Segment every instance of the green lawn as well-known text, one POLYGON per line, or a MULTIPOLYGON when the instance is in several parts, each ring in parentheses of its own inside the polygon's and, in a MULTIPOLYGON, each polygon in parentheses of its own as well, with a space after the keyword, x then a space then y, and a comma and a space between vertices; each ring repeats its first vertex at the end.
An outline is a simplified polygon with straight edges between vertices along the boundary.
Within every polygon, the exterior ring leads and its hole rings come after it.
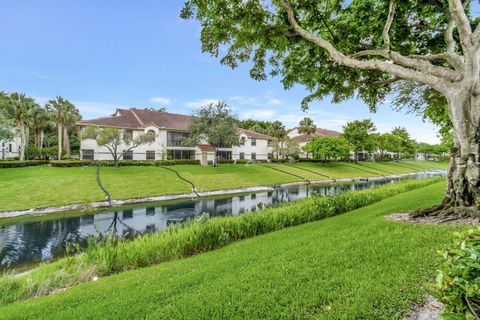
POLYGON ((0 309, 0 319, 282 319, 401 319, 411 302, 420 300, 423 294, 422 284, 433 277, 438 260, 436 251, 450 241, 454 226, 411 225, 384 220, 382 216, 388 213, 405 211, 433 205, 441 200, 444 187, 442 182, 430 186, 396 196, 367 207, 334 217, 282 230, 231 244, 221 249, 192 257, 103 278, 96 282, 84 283, 62 293, 12 304, 0 309))
MULTIPOLYGON (((17 210, 40 207, 55 206, 77 203, 85 203, 104 200, 105 196, 98 186, 95 177, 95 168, 88 167, 80 168, 54 168, 46 166, 21 168, 0 169, 0 211, 17 210)), ((416 171, 396 164, 364 164, 360 165, 335 163, 331 164, 307 163, 297 163, 295 168, 282 164, 250 165, 222 165, 218 167, 206 166, 176 166, 171 168, 179 171, 184 177, 194 182, 198 190, 217 190, 262 185, 270 185, 305 180, 322 180, 326 177, 298 168, 303 168, 336 178, 370 177, 387 174, 374 168, 379 167, 400 173, 416 171), (303 178, 297 177, 269 168, 268 166, 292 173, 303 178), (372 172, 361 171, 365 169, 372 172)), ((187 193, 191 191, 190 185, 176 176, 173 172, 157 167, 121 167, 117 169, 110 167, 101 167, 101 179, 106 189, 110 192, 112 199, 124 199, 173 194, 187 193)), ((408 166, 415 166, 421 169, 425 164, 413 162, 408 166)), ((429 166, 436 165, 445 168, 446 164, 428 163, 429 166)))

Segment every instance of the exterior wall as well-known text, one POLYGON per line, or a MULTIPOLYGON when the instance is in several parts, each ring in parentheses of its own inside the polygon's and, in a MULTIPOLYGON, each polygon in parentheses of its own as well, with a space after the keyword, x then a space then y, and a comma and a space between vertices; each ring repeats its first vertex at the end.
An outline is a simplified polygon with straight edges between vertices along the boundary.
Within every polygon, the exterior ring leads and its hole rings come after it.
MULTIPOLYGON (((167 131, 180 132, 182 130, 168 130, 160 129, 154 126, 149 126, 142 130, 140 129, 133 130, 133 137, 134 139, 140 135, 146 133, 150 130, 154 130, 156 138, 154 142, 140 146, 136 148, 132 149, 133 153, 133 160, 146 160, 146 151, 155 151, 155 160, 166 160, 168 150, 191 150, 195 151, 195 159, 203 162, 203 151, 196 147, 172 146, 167 146, 167 131)), ((232 151, 232 159, 240 159, 240 152, 245 153, 245 159, 250 161, 252 153, 256 153, 256 160, 268 160, 268 154, 273 152, 272 147, 268 145, 268 140, 256 139, 256 146, 251 146, 251 139, 242 134, 241 137, 245 137, 245 145, 241 146, 235 146, 232 148, 219 148, 219 151, 232 151)), ((95 140, 91 139, 86 139, 81 141, 80 147, 82 155, 82 150, 93 150, 94 154, 94 160, 114 160, 108 148, 98 146, 95 140)), ((214 151, 207 151, 207 163, 214 160, 214 151)), ((118 149, 119 154, 129 147, 121 144, 118 149)))
POLYGON ((15 137, 11 140, 5 141, 4 140, 0 140, 0 159, 6 159, 10 158, 19 157, 19 150, 21 143, 20 137, 15 137))

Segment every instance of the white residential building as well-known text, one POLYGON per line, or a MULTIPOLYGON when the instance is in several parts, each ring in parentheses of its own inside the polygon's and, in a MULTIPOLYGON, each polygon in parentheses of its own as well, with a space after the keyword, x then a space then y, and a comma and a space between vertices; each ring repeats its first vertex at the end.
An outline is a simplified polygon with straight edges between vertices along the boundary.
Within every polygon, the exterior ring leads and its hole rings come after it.
POLYGON ((19 157, 19 151, 21 143, 21 139, 19 137, 15 136, 10 140, 0 140, 0 159, 6 159, 10 158, 19 157))
MULTIPOLYGON (((182 139, 188 135, 187 129, 191 116, 150 110, 132 108, 130 109, 117 109, 115 114, 109 117, 76 122, 80 129, 87 126, 110 127, 122 129, 124 135, 130 135, 134 138, 145 133, 155 134, 155 141, 137 147, 124 155, 123 160, 155 160, 178 159, 195 159, 204 164, 214 160, 214 148, 210 145, 205 143, 190 147, 182 145, 182 139)), ((217 156, 220 159, 266 160, 272 157, 272 148, 269 143, 273 138, 269 136, 245 129, 238 129, 240 146, 227 146, 218 149, 217 156)), ((112 155, 106 147, 98 146, 95 140, 91 139, 81 140, 81 159, 104 160, 112 160, 112 155)), ((122 152, 128 147, 122 145, 117 152, 122 152)))

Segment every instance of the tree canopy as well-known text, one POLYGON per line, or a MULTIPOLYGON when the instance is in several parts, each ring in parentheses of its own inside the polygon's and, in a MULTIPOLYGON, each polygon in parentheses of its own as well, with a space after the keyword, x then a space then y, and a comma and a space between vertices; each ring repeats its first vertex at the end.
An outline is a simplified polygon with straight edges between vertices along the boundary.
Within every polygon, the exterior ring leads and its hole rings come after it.
POLYGON ((240 143, 237 128, 238 119, 232 112, 230 107, 224 101, 220 101, 214 104, 212 103, 202 107, 195 112, 193 114, 188 126, 189 137, 185 139, 184 143, 187 145, 196 145, 202 143, 207 143, 214 147, 216 151, 220 146, 238 146, 240 143))
POLYGON ((275 0, 271 1, 251 0, 242 1, 232 0, 209 1, 203 0, 186 0, 181 15, 185 19, 193 18, 199 20, 202 26, 201 40, 203 51, 220 58, 222 64, 235 68, 241 63, 249 61, 253 64, 249 75, 256 80, 265 80, 268 75, 281 77, 284 88, 290 88, 297 84, 303 85, 312 93, 302 102, 305 108, 312 99, 321 99, 333 93, 333 100, 337 102, 357 95, 373 109, 393 91, 396 83, 401 79, 420 82, 438 88, 437 77, 453 80, 458 76, 454 70, 447 66, 458 65, 460 59, 457 53, 457 34, 452 31, 456 24, 462 33, 464 28, 475 28, 479 20, 470 18, 469 6, 464 12, 451 13, 461 5, 460 1, 434 0, 396 1, 370 0, 332 1, 275 0), (429 79, 419 79, 419 71, 429 74, 429 79))
POLYGON ((313 154, 313 159, 318 160, 328 160, 347 159, 349 156, 349 146, 346 140, 342 137, 330 137, 326 136, 324 137, 315 137, 309 141, 305 147, 305 151, 313 154))
POLYGON ((355 160, 358 161, 358 152, 364 151, 371 152, 375 150, 376 146, 375 135, 376 127, 370 119, 363 120, 357 120, 347 123, 343 128, 343 136, 349 144, 350 148, 355 154, 355 160))

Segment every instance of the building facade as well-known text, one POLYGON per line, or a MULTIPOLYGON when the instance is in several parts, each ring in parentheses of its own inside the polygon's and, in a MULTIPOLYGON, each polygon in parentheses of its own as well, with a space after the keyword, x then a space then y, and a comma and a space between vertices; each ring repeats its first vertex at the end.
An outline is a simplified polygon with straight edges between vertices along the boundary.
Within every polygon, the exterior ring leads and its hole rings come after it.
MULTIPOLYGON (((141 145, 126 153, 121 160, 156 160, 179 159, 193 159, 198 160, 203 164, 207 164, 215 159, 215 149, 206 142, 193 146, 184 146, 183 139, 189 135, 187 129, 191 116, 158 111, 130 108, 132 109, 118 109, 113 116, 76 122, 81 131, 85 126, 95 126, 100 128, 111 127, 121 129, 124 135, 129 135, 134 139, 140 135, 147 133, 155 136, 154 142, 141 145)), ((274 138, 256 132, 239 128, 238 133, 240 141, 240 146, 226 146, 218 149, 216 155, 218 159, 225 159, 266 160, 272 157, 272 149, 270 141, 274 138)), ((94 139, 83 139, 80 145, 80 158, 86 160, 113 160, 112 154, 106 147, 98 146, 94 139)), ((129 147, 121 146, 117 152, 121 153, 129 147)))
POLYGON ((19 151, 21 143, 21 139, 18 137, 16 135, 13 139, 9 140, 0 140, 0 159, 7 159, 12 158, 19 157, 19 151))

